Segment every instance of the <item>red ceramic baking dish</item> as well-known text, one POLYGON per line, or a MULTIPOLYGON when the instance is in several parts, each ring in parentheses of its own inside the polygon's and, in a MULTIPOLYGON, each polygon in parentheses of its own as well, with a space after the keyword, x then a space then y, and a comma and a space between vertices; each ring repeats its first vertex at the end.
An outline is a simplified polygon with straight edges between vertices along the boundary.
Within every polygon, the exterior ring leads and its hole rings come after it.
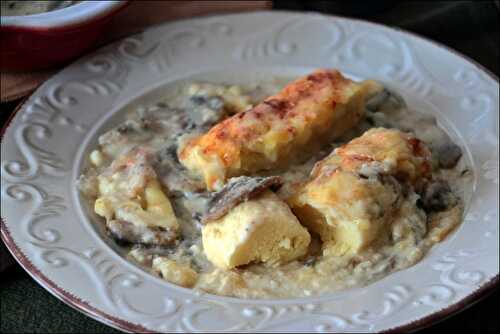
POLYGON ((38 14, 18 16, 1 16, 0 39, 0 45, 1 61, 0 66, 2 70, 28 70, 46 68, 66 62, 76 57, 92 46, 101 36, 110 18, 126 5, 128 1, 83 1, 68 7, 38 14))

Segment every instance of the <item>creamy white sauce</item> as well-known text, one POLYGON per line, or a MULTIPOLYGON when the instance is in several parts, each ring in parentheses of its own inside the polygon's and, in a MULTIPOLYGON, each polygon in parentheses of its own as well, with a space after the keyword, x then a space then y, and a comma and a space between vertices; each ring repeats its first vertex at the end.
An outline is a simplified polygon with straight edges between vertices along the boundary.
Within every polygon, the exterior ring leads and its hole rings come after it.
MULTIPOLYGON (((364 252, 354 256, 320 256, 320 242, 314 235, 308 256, 303 260, 294 262, 278 267, 254 264, 230 271, 215 268, 205 257, 201 240, 201 230, 200 217, 206 209, 210 194, 203 190, 203 184, 191 178, 177 160, 176 153, 179 142, 194 134, 204 132, 230 112, 223 107, 228 103, 215 89, 194 99, 187 87, 173 99, 158 101, 133 112, 123 124, 100 137, 99 142, 101 151, 109 158, 102 166, 88 169, 80 181, 80 188, 92 203, 96 195, 95 175, 101 173, 111 162, 113 157, 117 157, 136 146, 147 147, 155 152, 156 159, 153 167, 167 191, 181 228, 181 241, 169 248, 133 246, 128 257, 149 271, 154 256, 164 256, 183 264, 187 264, 198 273, 198 280, 194 288, 221 295, 237 296, 244 298, 282 298, 314 295, 367 284, 392 272, 416 264, 441 237, 460 223, 462 212, 461 200, 441 212, 426 214, 414 204, 419 200, 418 195, 410 195, 404 200, 399 214, 394 220, 389 240, 379 240, 364 252)), ((316 161, 320 160, 337 147, 375 126, 394 127, 407 131, 412 131, 430 147, 434 157, 443 153, 443 147, 454 145, 444 131, 440 129, 432 118, 407 109, 402 101, 395 96, 381 94, 369 104, 366 119, 337 142, 330 145, 304 163, 291 166, 285 170, 260 172, 260 176, 281 175, 285 182, 277 194, 286 199, 299 183, 306 180, 316 161)), ((470 183, 471 173, 464 174, 465 165, 462 161, 456 168, 448 170, 437 169, 433 176, 447 181, 456 195, 462 196, 463 188, 470 183)), ((276 82, 244 87, 241 94, 253 104, 278 91, 284 84, 283 79, 276 82)), ((386 167, 381 164, 362 169, 368 175, 386 167)), ((440 167, 437 160, 434 167, 440 167)))

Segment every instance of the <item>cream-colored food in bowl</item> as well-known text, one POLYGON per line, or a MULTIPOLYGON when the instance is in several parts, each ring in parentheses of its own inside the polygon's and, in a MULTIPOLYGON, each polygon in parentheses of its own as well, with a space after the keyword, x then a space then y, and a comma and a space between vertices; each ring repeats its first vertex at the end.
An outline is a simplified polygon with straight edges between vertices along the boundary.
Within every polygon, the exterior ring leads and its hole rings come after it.
POLYGON ((17 16, 38 14, 65 8, 76 4, 81 1, 65 0, 47 0, 43 1, 15 0, 6 0, 1 2, 1 16, 17 16))
POLYGON ((399 96, 372 80, 358 82, 348 79, 337 70, 319 70, 293 81, 280 79, 240 86, 195 82, 182 86, 178 95, 154 102, 130 115, 118 126, 100 136, 98 145, 89 155, 89 165, 78 181, 78 186, 106 227, 109 235, 127 248, 130 260, 171 283, 215 294, 245 298, 284 298, 316 295, 367 284, 418 262, 432 246, 441 241, 461 223, 463 208, 461 187, 470 175, 461 158, 461 150, 437 124, 433 117, 410 110, 399 96))

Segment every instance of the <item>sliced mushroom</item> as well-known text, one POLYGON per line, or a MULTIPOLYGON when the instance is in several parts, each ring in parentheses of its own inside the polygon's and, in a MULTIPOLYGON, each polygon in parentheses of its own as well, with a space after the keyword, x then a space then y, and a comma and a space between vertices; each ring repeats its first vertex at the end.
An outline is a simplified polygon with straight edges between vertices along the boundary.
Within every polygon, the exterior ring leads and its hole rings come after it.
POLYGON ((450 141, 450 142, 440 145, 434 148, 434 152, 438 157, 439 166, 442 168, 449 169, 453 168, 456 166, 462 155, 462 152, 460 147, 450 141))
POLYGON ((455 196, 452 192, 450 187, 446 181, 441 180, 437 180, 428 184, 424 189, 421 198, 421 203, 423 208, 426 212, 433 211, 441 211, 451 207, 451 206, 455 205, 457 200, 455 196))
POLYGON ((382 174, 378 176, 378 180, 383 184, 387 186, 389 186, 393 188, 393 192, 398 195, 394 198, 393 207, 398 207, 401 205, 401 201, 406 197, 408 196, 410 192, 409 185, 398 181, 396 178, 390 175, 384 175, 382 174))
POLYGON ((122 220, 110 220, 106 225, 110 234, 117 242, 124 243, 129 243, 149 245, 168 246, 175 242, 177 234, 175 231, 156 226, 155 227, 151 227, 143 225, 138 225, 122 220))
POLYGON ((174 143, 170 143, 156 152, 155 159, 153 163, 153 167, 162 183, 169 189, 172 194, 186 192, 201 192, 205 187, 203 182, 190 177, 184 172, 185 168, 179 162, 177 155, 177 144, 175 141, 174 143))
POLYGON ((283 182, 280 176, 262 177, 254 177, 242 176, 233 178, 224 186, 224 188, 214 194, 208 204, 208 210, 202 218, 202 223, 207 223, 222 217, 237 205, 252 198, 254 198, 268 188, 274 188, 276 191, 282 184, 283 182))
POLYGON ((393 92, 386 89, 384 89, 368 99, 366 103, 366 107, 369 111, 376 112, 382 109, 386 109, 391 108, 389 109, 401 108, 407 106, 403 98, 397 94, 393 92))
POLYGON ((219 96, 214 96, 194 95, 189 99, 188 106, 188 110, 191 121, 196 125, 194 126, 208 129, 223 118, 225 114, 224 105, 224 100, 219 96))

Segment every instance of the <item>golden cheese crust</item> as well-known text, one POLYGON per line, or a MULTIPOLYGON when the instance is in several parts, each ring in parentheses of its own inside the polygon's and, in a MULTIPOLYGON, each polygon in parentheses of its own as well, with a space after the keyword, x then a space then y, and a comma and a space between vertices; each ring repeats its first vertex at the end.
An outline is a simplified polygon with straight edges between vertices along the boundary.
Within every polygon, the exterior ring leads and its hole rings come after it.
POLYGON ((397 209, 401 196, 401 188, 397 180, 411 183, 430 176, 430 152, 417 138, 397 130, 377 128, 368 131, 362 136, 337 149, 329 156, 316 165, 311 175, 311 180, 306 184, 293 196, 288 201, 301 223, 320 235, 324 243, 324 248, 328 254, 342 254, 346 252, 356 252, 366 247, 377 238, 397 209))
POLYGON ((385 223, 395 212, 400 195, 397 188, 377 180, 372 180, 361 178, 357 174, 339 169, 332 170, 320 171, 318 176, 309 183, 295 196, 290 199, 289 203, 302 224, 322 237, 324 254, 341 255, 348 252, 355 253, 370 245, 379 236, 381 231, 385 229, 385 223))
POLYGON ((432 170, 431 167, 431 153, 424 143, 412 135, 395 129, 374 128, 367 131, 360 137, 354 139, 347 144, 337 149, 334 153, 341 158, 342 169, 354 171, 359 170, 362 166, 373 162, 386 163, 389 173, 394 175, 401 180, 413 183, 422 178, 430 178, 432 170))
POLYGON ((344 77, 337 70, 319 70, 289 84, 278 94, 270 97, 250 110, 235 115, 217 124, 205 134, 189 141, 179 152, 179 159, 189 170, 204 178, 208 190, 220 189, 228 177, 243 175, 261 170, 283 166, 293 160, 301 160, 307 157, 303 152, 313 153, 325 143, 341 135, 359 121, 363 115, 365 91, 370 86, 354 82, 344 77))

